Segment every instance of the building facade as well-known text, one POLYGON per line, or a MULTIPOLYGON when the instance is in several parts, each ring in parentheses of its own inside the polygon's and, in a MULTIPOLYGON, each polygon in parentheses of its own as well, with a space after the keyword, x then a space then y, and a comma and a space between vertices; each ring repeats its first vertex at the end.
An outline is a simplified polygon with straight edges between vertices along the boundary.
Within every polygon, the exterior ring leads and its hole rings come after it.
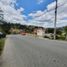
POLYGON ((45 33, 45 29, 41 27, 37 28, 34 29, 34 34, 39 37, 44 37, 45 33))

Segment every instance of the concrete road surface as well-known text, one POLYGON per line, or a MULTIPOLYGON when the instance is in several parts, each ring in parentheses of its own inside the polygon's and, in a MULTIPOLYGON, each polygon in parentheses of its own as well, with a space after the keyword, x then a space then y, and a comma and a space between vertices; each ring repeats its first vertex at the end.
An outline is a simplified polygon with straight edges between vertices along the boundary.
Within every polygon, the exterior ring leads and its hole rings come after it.
POLYGON ((36 38, 29 36, 14 35, 10 35, 9 37, 8 35, 5 43, 5 46, 2 57, 3 62, 2 60, 2 66, 0 67, 67 67, 67 42, 59 41, 55 41, 43 39, 36 38))

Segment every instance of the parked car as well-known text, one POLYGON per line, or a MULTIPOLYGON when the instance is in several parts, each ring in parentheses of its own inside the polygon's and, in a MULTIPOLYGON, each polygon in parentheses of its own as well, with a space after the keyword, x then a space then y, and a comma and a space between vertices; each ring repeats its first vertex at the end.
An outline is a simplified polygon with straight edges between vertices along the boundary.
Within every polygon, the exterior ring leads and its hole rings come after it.
POLYGON ((53 38, 53 34, 52 33, 48 33, 46 34, 45 34, 44 38, 54 39, 53 38))
POLYGON ((0 38, 5 38, 6 36, 6 34, 1 32, 0 33, 0 38))
POLYGON ((26 35, 26 33, 24 32, 22 32, 21 35, 26 35))

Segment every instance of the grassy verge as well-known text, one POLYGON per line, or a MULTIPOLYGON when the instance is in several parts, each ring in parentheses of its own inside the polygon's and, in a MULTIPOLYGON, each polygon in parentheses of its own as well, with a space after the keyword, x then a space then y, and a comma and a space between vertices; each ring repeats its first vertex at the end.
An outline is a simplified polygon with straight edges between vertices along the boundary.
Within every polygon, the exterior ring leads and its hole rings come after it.
POLYGON ((3 51, 5 39, 0 39, 0 56, 2 52, 3 51))

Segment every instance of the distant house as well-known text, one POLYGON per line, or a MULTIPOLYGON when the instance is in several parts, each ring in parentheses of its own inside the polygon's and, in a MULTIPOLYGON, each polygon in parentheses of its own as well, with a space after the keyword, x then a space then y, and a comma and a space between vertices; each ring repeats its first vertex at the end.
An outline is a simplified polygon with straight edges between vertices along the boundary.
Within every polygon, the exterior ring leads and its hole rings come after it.
POLYGON ((45 34, 45 29, 41 27, 36 28, 34 30, 34 34, 40 37, 43 37, 45 34))

